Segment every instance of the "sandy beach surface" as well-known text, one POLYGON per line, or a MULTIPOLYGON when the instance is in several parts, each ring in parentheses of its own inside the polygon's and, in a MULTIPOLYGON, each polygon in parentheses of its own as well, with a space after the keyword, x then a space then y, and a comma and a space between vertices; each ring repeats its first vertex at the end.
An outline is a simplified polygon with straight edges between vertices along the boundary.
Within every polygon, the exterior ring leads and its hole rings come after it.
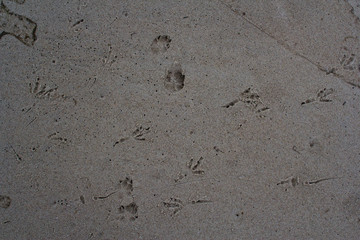
POLYGON ((73 0, 69 1, 31 0, 1 0, 0 19, 0 239, 235 239, 360 239, 360 0, 272 0, 173 0, 73 0))

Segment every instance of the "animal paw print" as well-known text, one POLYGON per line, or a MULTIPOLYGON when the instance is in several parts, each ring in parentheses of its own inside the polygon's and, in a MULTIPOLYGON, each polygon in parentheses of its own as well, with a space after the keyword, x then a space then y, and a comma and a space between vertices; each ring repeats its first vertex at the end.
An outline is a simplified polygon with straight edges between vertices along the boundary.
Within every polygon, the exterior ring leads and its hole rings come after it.
POLYGON ((53 141, 58 141, 60 143, 65 144, 69 141, 67 140, 69 139, 65 138, 59 136, 59 132, 57 132, 50 134, 48 137, 48 139, 55 140, 53 141))
POLYGON ((239 102, 243 102, 246 106, 254 112, 260 115, 257 116, 260 117, 264 117, 266 116, 261 113, 271 108, 264 106, 264 105, 261 100, 259 95, 253 90, 250 87, 240 94, 240 98, 238 98, 227 104, 222 107, 229 108, 233 106, 239 102))
POLYGON ((312 98, 308 99, 300 104, 302 105, 317 101, 322 102, 331 102, 332 100, 327 97, 333 93, 334 93, 334 89, 330 88, 329 89, 325 88, 318 91, 317 94, 316 98, 312 98))
POLYGON ((173 216, 178 214, 184 206, 182 201, 180 199, 174 198, 171 197, 171 198, 163 202, 164 207, 165 207, 170 211, 171 211, 173 216))
POLYGON ((137 140, 144 141, 145 139, 144 135, 150 132, 150 127, 144 127, 141 125, 136 128, 136 129, 132 134, 132 135, 136 141, 137 140))
POLYGON ((132 221, 136 220, 138 217, 138 206, 134 200, 134 197, 132 196, 133 188, 133 181, 131 178, 127 177, 123 180, 120 180, 120 191, 124 194, 121 194, 121 201, 122 203, 118 209, 118 213, 120 214, 120 220, 125 220, 123 219, 127 218, 132 221))
POLYGON ((259 114, 258 117, 264 117, 266 116, 261 113, 270 109, 270 108, 264 105, 260 98, 260 96, 255 91, 250 88, 249 88, 244 91, 244 92, 240 94, 240 101, 242 101, 245 105, 256 113, 259 114))
POLYGON ((343 55, 342 59, 340 61, 341 66, 346 70, 353 70, 357 68, 360 70, 360 64, 358 67, 357 65, 356 56, 355 54, 352 54, 348 55, 343 55))
POLYGON ((133 190, 133 180, 131 178, 127 177, 123 180, 121 180, 119 181, 121 189, 122 189, 128 194, 126 195, 131 195, 131 194, 133 190))
POLYGON ((4 195, 0 195, 0 206, 1 208, 5 208, 5 209, 9 207, 10 207, 11 203, 11 198, 7 196, 4 195))
POLYGON ((41 84, 39 80, 39 78, 37 78, 37 80, 33 83, 29 83, 29 89, 31 94, 34 94, 34 97, 40 99, 60 100, 65 101, 72 101, 76 106, 77 102, 74 98, 67 96, 63 95, 65 94, 60 94, 57 92, 58 88, 57 86, 53 87, 49 87, 45 84, 41 84))
MULTIPOLYGON (((300 181, 300 178, 297 176, 292 176, 290 177, 289 177, 284 180, 283 180, 276 184, 279 185, 284 185, 288 187, 295 187, 301 184, 303 186, 309 186, 321 183, 321 182, 338 179, 338 177, 328 177, 314 180, 300 181)), ((286 191, 289 189, 285 188, 285 192, 286 191)))
POLYGON ((171 197, 167 200, 162 202, 164 207, 170 211, 171 211, 171 215, 174 216, 178 214, 184 207, 189 205, 190 203, 191 205, 204 204, 210 203, 213 201, 206 199, 202 199, 202 198, 194 200, 189 200, 185 202, 179 199, 171 197))
POLYGON ((165 52, 170 48, 170 44, 171 40, 169 36, 167 35, 160 35, 154 39, 151 45, 151 49, 153 53, 165 52))
POLYGON ((194 160, 193 158, 188 162, 187 167, 191 170, 193 174, 200 175, 204 174, 205 172, 202 170, 200 170, 198 169, 201 164, 201 163, 203 159, 203 157, 200 157, 199 160, 195 161, 194 160))
POLYGON ((111 67, 113 63, 114 64, 115 63, 118 56, 116 55, 113 56, 112 49, 112 45, 110 44, 108 44, 108 52, 106 56, 104 57, 103 62, 104 66, 108 65, 109 66, 111 67))
POLYGON ((180 64, 176 62, 168 69, 166 76, 165 75, 164 85, 166 89, 172 92, 176 92, 179 91, 184 88, 185 74, 184 76, 183 71, 180 64))
POLYGON ((353 42, 355 41, 349 41, 352 39, 347 39, 349 40, 348 47, 345 47, 345 46, 341 48, 341 53, 339 61, 344 70, 348 70, 350 71, 357 70, 359 73, 360 71, 360 60, 358 56, 351 51, 355 51, 357 43, 353 42))
POLYGON ((330 102, 333 101, 327 98, 327 97, 333 93, 334 93, 334 89, 330 88, 330 89, 325 88, 323 89, 318 91, 317 95, 317 99, 321 102, 330 102))
MULTIPOLYGON (((81 194, 79 198, 71 199, 66 199, 68 198, 55 200, 53 202, 53 206, 59 208, 63 208, 68 207, 72 208, 73 207, 79 206, 80 202, 81 204, 85 204, 85 197, 82 195, 81 194)), ((94 201, 95 200, 98 198, 94 197, 94 201)))
POLYGON ((332 72, 337 77, 353 86, 360 86, 360 48, 359 41, 358 37, 354 36, 346 36, 343 41, 342 45, 339 49, 337 56, 337 63, 332 72))
POLYGON ((187 174, 185 173, 179 172, 177 176, 174 180, 176 182, 178 182, 187 177, 187 174))
POLYGON ((55 201, 52 203, 56 206, 70 206, 71 203, 72 202, 67 199, 60 199, 55 201))
POLYGON ((127 205, 121 205, 118 210, 119 210, 119 214, 121 215, 120 219, 123 220, 125 219, 128 214, 129 219, 132 221, 136 220, 138 217, 138 205, 134 202, 132 202, 127 205))
POLYGON ((278 183, 276 184, 278 185, 282 185, 284 184, 289 185, 293 187, 297 186, 298 184, 299 186, 300 180, 299 182, 299 177, 294 177, 293 176, 286 178, 287 179, 281 181, 278 183))
POLYGON ((240 94, 240 100, 245 103, 247 107, 254 109, 255 109, 259 106, 258 105, 262 104, 261 99, 260 101, 260 96, 250 88, 249 88, 244 91, 244 92, 240 94))
POLYGON ((47 84, 41 85, 38 78, 35 82, 36 83, 29 83, 30 93, 34 94, 36 98, 43 99, 49 99, 53 97, 54 97, 54 93, 57 91, 57 87, 50 88, 45 85, 47 84))

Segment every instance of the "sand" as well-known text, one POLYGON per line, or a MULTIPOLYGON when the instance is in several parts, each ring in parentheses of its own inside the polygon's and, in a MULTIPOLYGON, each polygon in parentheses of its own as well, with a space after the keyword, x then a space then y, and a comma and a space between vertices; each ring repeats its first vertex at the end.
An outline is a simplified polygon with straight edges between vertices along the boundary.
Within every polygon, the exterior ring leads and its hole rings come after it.
POLYGON ((159 1, 74 0, 70 1, 29 0, 2 0, 0 14, 0 239, 358 239, 360 234, 360 4, 358 0, 320 1, 257 1, 211 0, 159 1))

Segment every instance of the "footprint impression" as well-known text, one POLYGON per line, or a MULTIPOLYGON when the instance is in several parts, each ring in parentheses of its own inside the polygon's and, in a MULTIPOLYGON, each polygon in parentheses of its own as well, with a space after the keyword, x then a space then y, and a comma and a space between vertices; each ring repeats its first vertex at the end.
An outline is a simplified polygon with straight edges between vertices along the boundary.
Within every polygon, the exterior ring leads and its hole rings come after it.
POLYGON ((179 91, 184 88, 185 74, 184 76, 183 71, 180 64, 177 62, 173 63, 167 71, 166 77, 165 75, 164 85, 166 89, 172 92, 176 92, 179 91))
POLYGON ((9 207, 10 207, 11 203, 11 198, 7 196, 3 195, 0 195, 0 208, 5 208, 5 209, 9 207))
POLYGON ((169 36, 167 35, 160 35, 154 39, 150 47, 151 47, 151 51, 156 54, 165 52, 170 48, 170 44, 171 40, 169 36))
POLYGON ((121 204, 119 208, 118 207, 118 212, 120 215, 120 219, 123 220, 128 217, 131 221, 133 221, 138 218, 138 205, 136 204, 132 195, 133 189, 133 181, 131 178, 127 177, 123 180, 120 180, 120 190, 121 204))

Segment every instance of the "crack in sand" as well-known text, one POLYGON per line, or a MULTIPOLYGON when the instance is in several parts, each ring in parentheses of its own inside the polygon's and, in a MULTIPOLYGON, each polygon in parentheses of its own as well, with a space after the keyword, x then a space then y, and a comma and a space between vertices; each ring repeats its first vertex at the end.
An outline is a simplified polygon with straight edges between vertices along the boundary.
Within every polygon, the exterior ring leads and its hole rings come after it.
POLYGON ((293 49, 286 43, 282 40, 277 38, 270 33, 265 30, 246 17, 245 12, 234 9, 232 6, 226 3, 222 0, 217 0, 223 5, 234 13, 239 16, 248 23, 269 37, 274 40, 281 46, 288 51, 294 55, 303 59, 307 62, 315 66, 321 71, 325 72, 327 75, 331 73, 331 74, 345 83, 355 87, 360 88, 360 84, 356 84, 347 80, 343 75, 336 73, 334 68, 328 69, 320 64, 320 63, 315 62, 306 56, 298 52, 293 49))

